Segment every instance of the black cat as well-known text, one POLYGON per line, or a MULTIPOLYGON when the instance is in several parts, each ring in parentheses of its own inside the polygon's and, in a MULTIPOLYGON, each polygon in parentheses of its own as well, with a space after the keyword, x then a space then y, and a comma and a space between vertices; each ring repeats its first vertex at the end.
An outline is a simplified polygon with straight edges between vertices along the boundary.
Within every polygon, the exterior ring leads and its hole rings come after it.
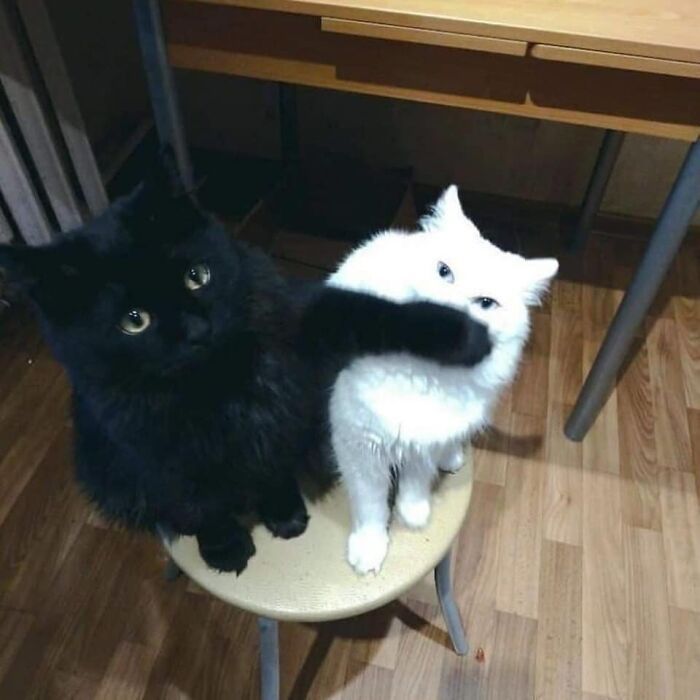
POLYGON ((485 328, 459 312, 428 304, 398 305, 351 292, 313 288, 295 296, 267 257, 232 239, 222 226, 197 206, 193 198, 173 186, 165 172, 117 202, 91 223, 43 248, 0 247, 0 263, 33 300, 52 351, 67 370, 73 389, 77 477, 85 491, 107 517, 150 532, 160 527, 175 534, 196 535, 202 557, 213 569, 242 571, 255 550, 249 530, 240 523, 239 516, 254 510, 274 535, 287 538, 303 533, 308 517, 296 478, 317 464, 311 457, 323 433, 317 424, 327 398, 313 367, 322 355, 405 350, 447 362, 473 364, 490 350, 485 328))

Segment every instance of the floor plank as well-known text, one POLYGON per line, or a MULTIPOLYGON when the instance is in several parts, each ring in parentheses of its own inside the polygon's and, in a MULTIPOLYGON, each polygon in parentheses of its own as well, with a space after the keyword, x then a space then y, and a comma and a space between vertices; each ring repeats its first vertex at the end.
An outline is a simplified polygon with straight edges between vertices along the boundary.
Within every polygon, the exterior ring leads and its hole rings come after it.
POLYGON ((700 647, 700 614, 693 613, 671 606, 670 612, 671 638, 673 657, 675 700, 692 700, 697 697, 700 686, 700 655, 698 651, 700 647))
POLYGON ((674 697, 673 661, 665 570, 663 539, 659 532, 626 526, 624 530, 624 541, 626 568, 628 636, 629 644, 627 659, 628 678, 627 687, 629 696, 641 700, 655 700, 674 697))
MULTIPOLYGON (((501 532, 499 540, 499 574, 497 588, 496 608, 500 611, 538 619, 539 580, 534 572, 539 572, 542 535, 542 498, 547 465, 542 461, 528 457, 518 457, 511 454, 508 461, 505 495, 505 508, 501 524, 501 532)), ((544 431, 543 419, 514 413, 512 423, 517 431, 525 429, 530 436, 541 436, 544 431)))
POLYGON ((557 542, 544 541, 542 551, 542 564, 540 572, 540 596, 537 635, 537 656, 535 686, 535 697, 544 699, 561 700, 579 698, 582 685, 582 553, 581 548, 557 542))
POLYGON ((429 697, 439 685, 441 673, 441 661, 444 653, 454 653, 450 648, 446 648, 449 642, 446 634, 429 621, 438 614, 436 607, 424 604, 415 604, 411 606, 416 615, 417 629, 410 627, 404 628, 400 642, 396 668, 393 677, 390 700, 403 700, 408 697, 429 697))
POLYGON ((658 466, 655 433, 655 415, 647 349, 643 345, 631 360, 617 386, 620 472, 623 478, 622 489, 624 520, 628 525, 659 530, 661 526, 658 492, 658 466))
POLYGON ((547 411, 548 393, 549 360, 551 321, 550 316, 540 311, 535 311, 532 315, 532 329, 530 339, 525 349, 518 376, 518 380, 513 389, 513 411, 524 415, 545 417, 547 411))
POLYGON ((111 700, 116 697, 122 700, 140 700, 144 695, 145 687, 154 659, 154 652, 147 647, 127 642, 123 642, 119 645, 99 686, 95 698, 97 700, 111 700))
POLYGON ((584 460, 583 482, 582 625, 582 687, 585 691, 617 698, 627 698, 626 661, 627 657, 626 588, 624 561, 622 510, 619 478, 615 475, 597 469, 597 464, 584 460))
MULTIPOLYGON (((618 420, 618 388, 613 388, 597 419, 592 426, 582 445, 583 462, 589 470, 605 471, 620 475, 620 442, 618 420)), ((604 336, 604 330, 591 328, 584 333, 583 363, 586 374, 590 369, 604 336)))
POLYGON ((581 545, 582 529, 582 445, 567 439, 564 433, 564 425, 572 407, 551 400, 547 418, 547 429, 545 459, 547 464, 543 498, 543 535, 547 539, 575 545, 581 545))
POLYGON ((678 335, 680 359, 683 375, 683 381, 686 405, 690 408, 700 410, 700 299, 680 296, 674 298, 674 316, 678 335))
POLYGON ((507 391, 501 398, 494 411, 490 425, 481 433, 473 438, 472 443, 474 451, 474 480, 505 486, 509 446, 509 433, 512 410, 512 391, 507 391))
POLYGON ((529 698, 534 696, 535 676, 535 657, 537 646, 537 621, 510 613, 497 612, 496 637, 484 697, 490 700, 501 700, 505 698, 529 698))
POLYGON ((660 465, 685 470, 692 470, 691 448, 685 401, 683 374, 675 320, 666 319, 656 319, 649 329, 647 340, 649 355, 650 376, 654 398, 655 422, 655 440, 657 448, 657 460, 660 465))
POLYGON ((674 606, 700 613, 700 511, 697 500, 695 479, 692 474, 663 470, 660 474, 660 494, 663 530, 663 534, 669 603, 674 606))

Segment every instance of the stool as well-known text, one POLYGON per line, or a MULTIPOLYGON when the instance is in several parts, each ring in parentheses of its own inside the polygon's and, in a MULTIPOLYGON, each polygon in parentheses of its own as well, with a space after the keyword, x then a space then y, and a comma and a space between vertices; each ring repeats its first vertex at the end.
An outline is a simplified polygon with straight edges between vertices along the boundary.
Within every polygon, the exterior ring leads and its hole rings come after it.
POLYGON ((391 541, 387 557, 379 575, 358 576, 346 561, 346 543, 350 528, 349 506, 343 488, 337 487, 323 499, 307 504, 310 516, 309 526, 302 536, 288 541, 275 538, 260 524, 252 530, 257 551, 242 574, 216 572, 209 568, 200 557, 195 537, 184 537, 163 541, 170 557, 166 576, 172 578, 180 570, 212 595, 258 616, 260 634, 261 684, 263 700, 277 700, 279 696, 279 658, 278 621, 317 622, 347 618, 376 609, 398 598, 433 570, 438 600, 456 654, 465 655, 468 649, 459 613, 453 596, 450 569, 451 546, 466 516, 472 492, 472 468, 471 451, 467 451, 463 468, 455 474, 442 474, 433 496, 431 520, 425 529, 412 531, 394 520, 390 531, 391 541))

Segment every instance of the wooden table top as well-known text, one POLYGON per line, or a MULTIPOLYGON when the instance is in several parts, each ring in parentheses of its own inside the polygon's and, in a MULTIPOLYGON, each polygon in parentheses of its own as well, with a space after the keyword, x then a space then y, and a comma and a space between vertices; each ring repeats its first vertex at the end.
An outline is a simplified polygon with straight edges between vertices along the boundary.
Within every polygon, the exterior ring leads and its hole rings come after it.
POLYGON ((695 63, 700 63, 700 0, 588 0, 577 2, 570 0, 192 0, 199 2, 338 18, 517 40, 535 43, 544 42, 562 46, 695 63))

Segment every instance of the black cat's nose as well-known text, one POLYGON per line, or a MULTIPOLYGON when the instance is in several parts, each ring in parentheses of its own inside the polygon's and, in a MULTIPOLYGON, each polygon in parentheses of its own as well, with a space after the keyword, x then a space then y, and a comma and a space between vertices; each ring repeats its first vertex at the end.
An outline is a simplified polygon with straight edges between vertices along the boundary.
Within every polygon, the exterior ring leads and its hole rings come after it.
POLYGON ((199 343, 207 339, 210 333, 210 325, 207 320, 195 315, 186 315, 183 320, 185 335, 188 341, 195 343, 199 343))

